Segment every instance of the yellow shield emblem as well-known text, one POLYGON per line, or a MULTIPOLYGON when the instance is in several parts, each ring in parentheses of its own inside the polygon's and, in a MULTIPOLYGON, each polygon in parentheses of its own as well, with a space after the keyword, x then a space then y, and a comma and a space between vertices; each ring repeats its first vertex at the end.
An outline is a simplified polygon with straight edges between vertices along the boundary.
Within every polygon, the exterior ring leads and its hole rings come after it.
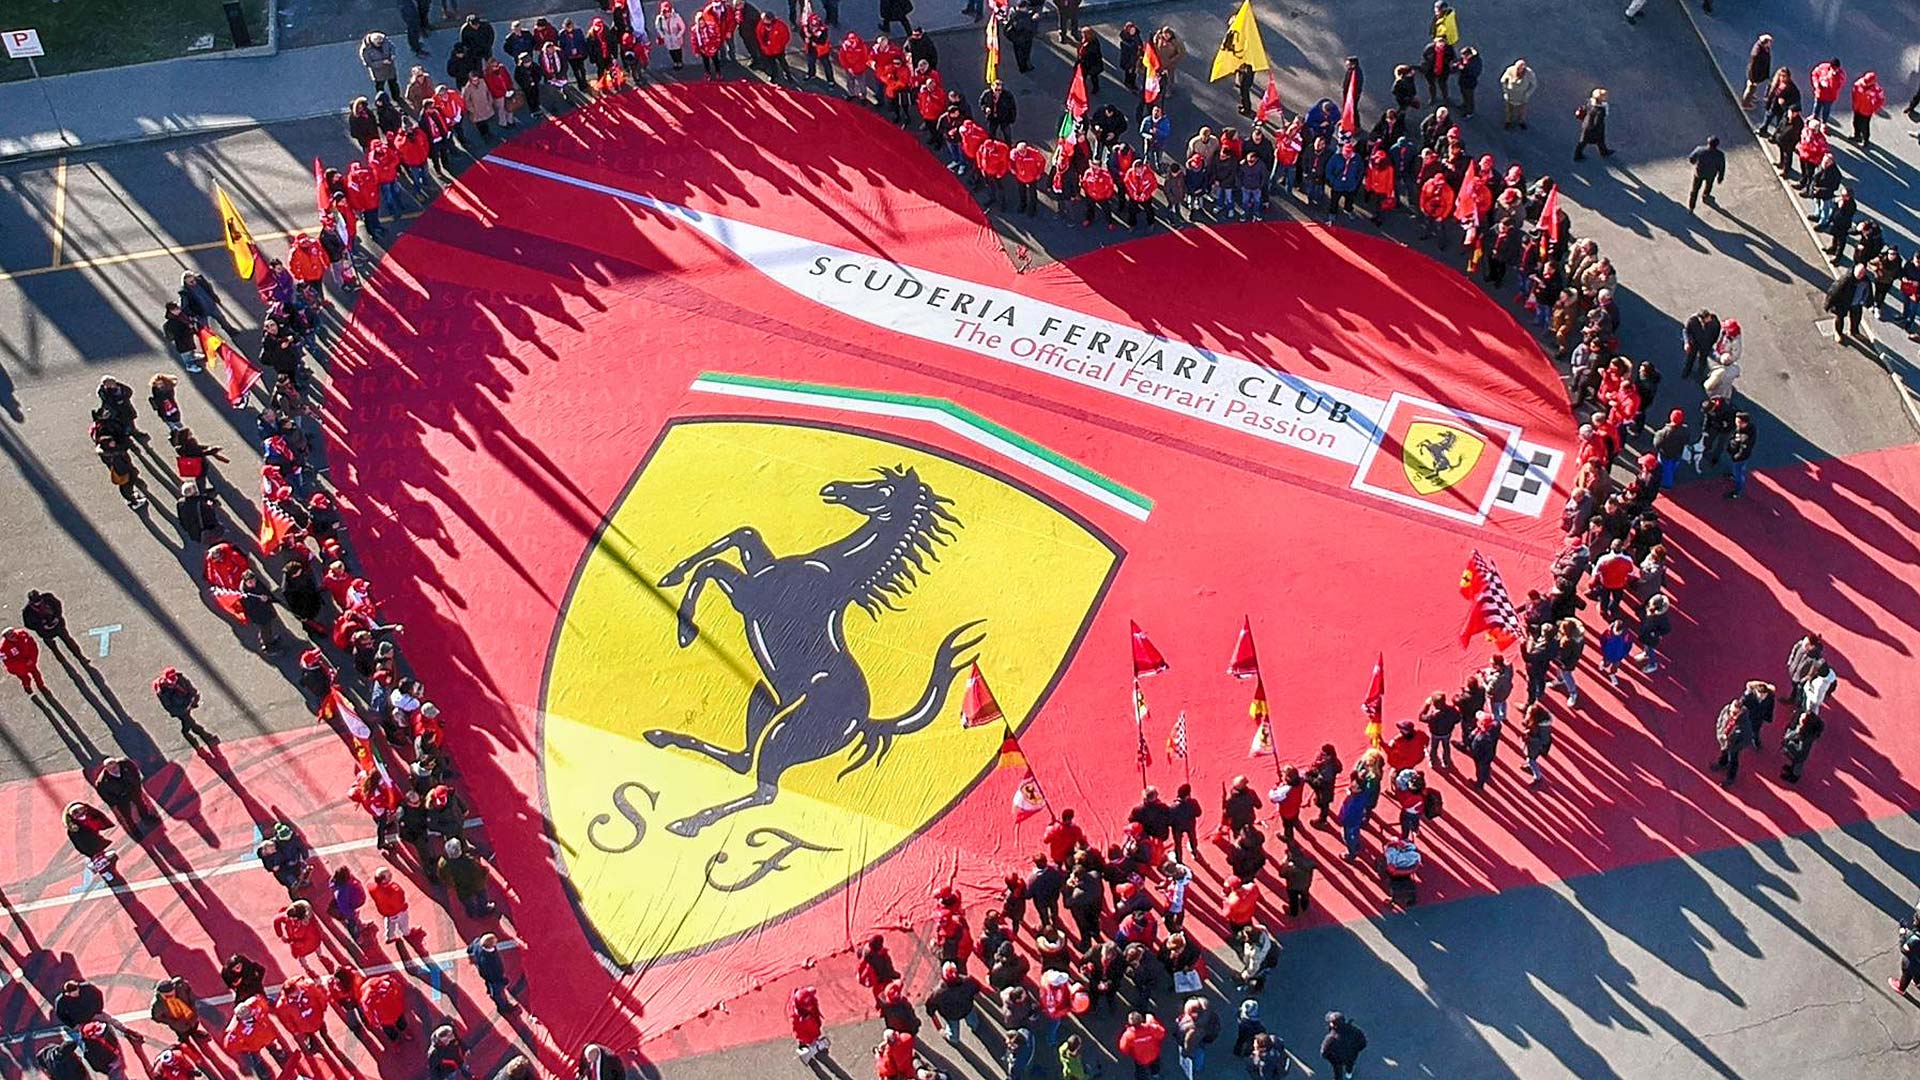
POLYGON ((1003 734, 992 726, 963 730, 959 715, 965 670, 977 658, 1012 726, 1031 717, 1074 652, 1120 560, 1116 547, 1073 513, 1005 476, 892 436, 789 421, 680 420, 668 425, 580 565, 552 647, 544 696, 543 773, 550 824, 578 907, 604 950, 621 965, 646 965, 724 942, 813 905, 910 841, 991 771, 1003 734))
POLYGON ((1402 464, 1409 482, 1417 494, 1427 496, 1448 489, 1470 474, 1487 445, 1483 438, 1461 427, 1440 420, 1420 419, 1409 423, 1402 447, 1402 464))

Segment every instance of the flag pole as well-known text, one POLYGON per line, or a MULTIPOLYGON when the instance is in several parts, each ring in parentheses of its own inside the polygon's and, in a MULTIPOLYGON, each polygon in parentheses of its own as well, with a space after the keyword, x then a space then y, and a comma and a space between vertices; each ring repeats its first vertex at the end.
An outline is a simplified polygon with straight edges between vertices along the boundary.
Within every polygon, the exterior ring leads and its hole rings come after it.
MULTIPOLYGON (((1266 723, 1270 755, 1275 769, 1277 782, 1282 779, 1282 768, 1277 751, 1277 745, 1272 718, 1272 709, 1270 699, 1267 705, 1266 723)), ((1264 683, 1263 677, 1258 670, 1258 665, 1256 660, 1256 686, 1263 687, 1264 683)))

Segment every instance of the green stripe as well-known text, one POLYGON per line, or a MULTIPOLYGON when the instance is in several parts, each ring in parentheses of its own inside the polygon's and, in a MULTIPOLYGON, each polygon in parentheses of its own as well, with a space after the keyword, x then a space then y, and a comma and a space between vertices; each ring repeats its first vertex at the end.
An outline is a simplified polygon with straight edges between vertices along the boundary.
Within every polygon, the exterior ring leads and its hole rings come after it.
POLYGON ((900 394, 857 388, 831 386, 716 372, 703 372, 698 379, 721 384, 762 388, 825 397, 880 402, 932 409, 953 417, 975 429, 992 435, 1092 484, 1143 510, 1151 510, 1153 503, 1151 499, 1037 442, 946 399, 928 396, 900 394))

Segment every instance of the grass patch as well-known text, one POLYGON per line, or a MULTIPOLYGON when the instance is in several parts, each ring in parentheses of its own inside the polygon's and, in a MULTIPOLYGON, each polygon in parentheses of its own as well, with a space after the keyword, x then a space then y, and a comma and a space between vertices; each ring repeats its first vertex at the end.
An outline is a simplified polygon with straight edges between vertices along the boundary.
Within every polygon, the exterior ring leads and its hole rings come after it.
MULTIPOLYGON (((37 28, 47 55, 36 59, 41 75, 61 74, 185 56, 196 39, 212 33, 215 52, 233 48, 222 0, 7 0, 0 7, 0 30, 37 28)), ((240 0, 255 46, 267 41, 266 0, 240 0)), ((0 52, 0 81, 24 80, 32 76, 27 61, 6 59, 0 52)))

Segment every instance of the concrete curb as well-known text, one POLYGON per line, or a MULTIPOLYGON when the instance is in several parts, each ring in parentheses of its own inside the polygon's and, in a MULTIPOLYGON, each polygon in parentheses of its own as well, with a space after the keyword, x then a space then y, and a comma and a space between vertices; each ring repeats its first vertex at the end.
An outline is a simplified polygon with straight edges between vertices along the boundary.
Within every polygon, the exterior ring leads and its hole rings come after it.
MULTIPOLYGON (((1760 150, 1769 170, 1813 244, 1816 253, 1830 273, 1838 274, 1840 267, 1827 253, 1826 246, 1803 211, 1799 196, 1773 166, 1773 148, 1761 138, 1747 119, 1749 111, 1741 105, 1740 90, 1735 88, 1715 56, 1695 13, 1685 0, 1675 0, 1702 47, 1710 66, 1742 120, 1743 127, 1760 150)), ((1887 375, 1916 433, 1920 435, 1920 401, 1902 378, 1894 365, 1897 355, 1893 348, 1881 341, 1873 320, 1862 319, 1862 328, 1868 344, 1867 354, 1887 375)))

